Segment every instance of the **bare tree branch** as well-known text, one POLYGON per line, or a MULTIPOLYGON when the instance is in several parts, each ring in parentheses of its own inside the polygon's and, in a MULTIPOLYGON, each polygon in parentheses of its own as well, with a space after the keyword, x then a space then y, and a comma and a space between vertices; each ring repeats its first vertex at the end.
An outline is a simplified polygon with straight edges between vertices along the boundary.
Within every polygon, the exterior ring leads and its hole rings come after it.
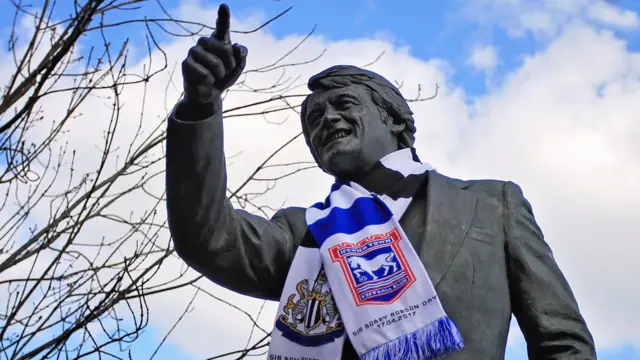
MULTIPOLYGON (((211 293, 203 285, 207 280, 183 266, 178 270, 168 264, 183 264, 173 250, 165 216, 164 164, 167 115, 181 96, 181 79, 174 79, 176 66, 164 49, 166 36, 173 40, 212 32, 212 26, 178 18, 158 0, 78 0, 64 9, 64 18, 57 1, 45 0, 33 6, 21 0, 10 0, 14 14, 7 44, 11 56, 3 66, 14 70, 2 88, 0 109, 0 218, 0 359, 101 358, 132 358, 131 346, 139 340, 150 319, 150 302, 160 296, 172 296, 188 288, 195 290, 192 299, 158 343, 150 357, 159 355, 179 324, 186 319, 198 295, 236 312, 250 321, 251 327, 245 348, 210 358, 234 357, 238 359, 265 353, 271 334, 257 323, 265 303, 255 315, 211 293), (117 28, 126 34, 135 30, 145 42, 134 49, 129 38, 117 39, 112 30, 117 28), (152 93, 152 89, 164 89, 164 110, 152 93), (139 18, 138 14, 152 12, 161 16, 139 18), (27 31, 21 24, 33 24, 27 31)), ((247 70, 225 97, 251 95, 242 105, 225 108, 224 119, 238 121, 261 119, 275 127, 291 117, 299 117, 299 107, 306 94, 303 68, 323 58, 324 50, 299 59, 304 47, 316 30, 315 25, 299 42, 266 65, 247 70), (265 76, 275 79, 267 84, 259 80, 265 76)), ((268 204, 263 198, 283 179, 317 166, 309 158, 277 162, 279 156, 300 137, 301 132, 285 140, 227 194, 236 206, 267 217, 286 203, 268 204)), ((291 12, 290 6, 253 29, 233 31, 250 36, 291 12)), ((438 87, 432 97, 421 97, 421 88, 413 101, 424 101, 437 95, 438 87)), ((380 60, 384 52, 374 59, 367 67, 380 60)))

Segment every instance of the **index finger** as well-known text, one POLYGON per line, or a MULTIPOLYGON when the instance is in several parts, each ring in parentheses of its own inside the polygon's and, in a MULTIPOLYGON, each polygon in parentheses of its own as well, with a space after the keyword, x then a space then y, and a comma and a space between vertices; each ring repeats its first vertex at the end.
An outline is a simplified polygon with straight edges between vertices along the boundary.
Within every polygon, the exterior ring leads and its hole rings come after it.
POLYGON ((219 6, 217 19, 216 22, 216 28, 212 36, 217 39, 223 41, 230 44, 230 12, 229 8, 227 4, 224 3, 219 6))

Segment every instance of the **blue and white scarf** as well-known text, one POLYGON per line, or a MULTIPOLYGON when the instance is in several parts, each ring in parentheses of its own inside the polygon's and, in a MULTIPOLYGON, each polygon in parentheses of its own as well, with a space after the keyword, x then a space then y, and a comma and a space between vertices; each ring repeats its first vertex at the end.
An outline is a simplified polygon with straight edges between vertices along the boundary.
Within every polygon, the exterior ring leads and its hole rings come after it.
POLYGON ((426 360, 437 359, 464 347, 461 336, 452 320, 446 315, 428 275, 399 222, 417 190, 424 184, 430 166, 420 162, 413 149, 403 149, 390 154, 379 161, 367 175, 367 180, 384 190, 374 194, 354 182, 336 182, 324 202, 317 203, 306 210, 306 220, 309 230, 297 250, 287 277, 279 306, 268 359, 273 360, 297 359, 332 360, 340 359, 344 343, 347 335, 361 359, 426 360))

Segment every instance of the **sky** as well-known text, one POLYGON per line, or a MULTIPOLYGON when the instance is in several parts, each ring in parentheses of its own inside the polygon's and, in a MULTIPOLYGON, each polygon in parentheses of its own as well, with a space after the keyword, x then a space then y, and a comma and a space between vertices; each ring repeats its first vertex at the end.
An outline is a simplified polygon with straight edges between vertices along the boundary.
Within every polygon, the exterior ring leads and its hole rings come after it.
MULTIPOLYGON (((401 84, 405 98, 415 96, 419 85, 425 94, 438 85, 439 95, 431 101, 412 103, 418 130, 415 147, 422 158, 446 175, 464 179, 488 178, 514 181, 523 188, 557 260, 576 294, 581 310, 594 335, 600 359, 640 360, 640 292, 636 256, 640 248, 635 227, 640 211, 635 205, 640 201, 640 99, 640 1, 552 0, 475 0, 443 2, 414 0, 396 2, 373 0, 279 1, 231 0, 232 29, 245 30, 293 5, 291 12, 261 31, 250 35, 232 35, 232 39, 249 47, 248 69, 257 68, 278 58, 315 26, 315 33, 291 58, 302 62, 326 50, 320 61, 293 71, 303 79, 335 63, 366 65, 384 51, 383 57, 369 68, 401 84)), ((199 296, 186 316, 154 359, 198 359, 242 348, 250 332, 245 317, 209 297, 199 296)), ((229 168, 229 184, 236 184, 270 151, 300 128, 292 113, 293 120, 276 127, 258 118, 241 123, 225 120, 225 150, 227 155, 241 153, 229 168)), ((147 358, 193 296, 192 289, 171 297, 151 300, 150 327, 132 347, 133 359, 147 358)), ((324 197, 331 180, 319 171, 308 171, 281 182, 264 200, 273 204, 306 206, 324 197)), ((178 18, 214 24, 218 2, 168 1, 162 4, 178 18)), ((134 49, 130 63, 139 68, 145 60, 143 32, 134 26, 109 30, 112 40, 130 38, 134 49)), ((158 38, 169 55, 170 67, 181 62, 194 39, 158 38)), ((256 314, 263 302, 240 296, 207 282, 214 294, 256 314)), ((526 345, 514 323, 507 350, 507 360, 526 359, 526 345)), ((297 142, 282 160, 310 160, 303 141, 297 142)), ((148 97, 149 102, 170 107, 177 97, 166 99, 159 89, 148 97)), ((272 323, 275 305, 269 302, 259 318, 266 328, 272 323)), ((230 94, 224 105, 230 107, 248 101, 251 94, 230 94)), ((135 119, 137 93, 128 93, 125 113, 135 119)), ((73 130, 90 139, 95 129, 79 124, 73 130)), ((11 19, 0 14, 0 34, 5 35, 11 19)), ((256 85, 270 83, 275 74, 252 78, 256 85)), ((159 7, 145 7, 145 17, 159 16, 159 7)), ((98 109, 85 108, 86 116, 102 119, 98 109)), ((90 145, 77 139, 72 142, 80 150, 90 145)), ((82 40, 85 46, 96 40, 93 35, 82 40)), ((144 204, 132 202, 127 206, 143 208, 144 204)), ((180 269, 177 258, 170 265, 180 269)))

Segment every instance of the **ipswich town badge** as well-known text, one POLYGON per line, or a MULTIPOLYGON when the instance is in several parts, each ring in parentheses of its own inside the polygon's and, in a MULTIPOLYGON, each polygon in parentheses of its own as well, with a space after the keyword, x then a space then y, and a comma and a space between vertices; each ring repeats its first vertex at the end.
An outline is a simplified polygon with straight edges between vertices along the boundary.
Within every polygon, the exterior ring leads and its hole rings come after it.
POLYGON ((400 247, 401 236, 396 228, 387 233, 371 236, 354 243, 341 243, 330 248, 329 253, 333 262, 339 262, 357 306, 376 304, 390 304, 396 301, 416 280, 400 247))
POLYGON ((344 327, 332 294, 328 286, 327 277, 322 266, 310 288, 308 279, 301 280, 296 286, 296 293, 290 295, 283 309, 284 314, 280 315, 276 321, 276 328, 282 331, 284 337, 291 341, 302 345, 311 347, 324 345, 344 335, 344 327))

